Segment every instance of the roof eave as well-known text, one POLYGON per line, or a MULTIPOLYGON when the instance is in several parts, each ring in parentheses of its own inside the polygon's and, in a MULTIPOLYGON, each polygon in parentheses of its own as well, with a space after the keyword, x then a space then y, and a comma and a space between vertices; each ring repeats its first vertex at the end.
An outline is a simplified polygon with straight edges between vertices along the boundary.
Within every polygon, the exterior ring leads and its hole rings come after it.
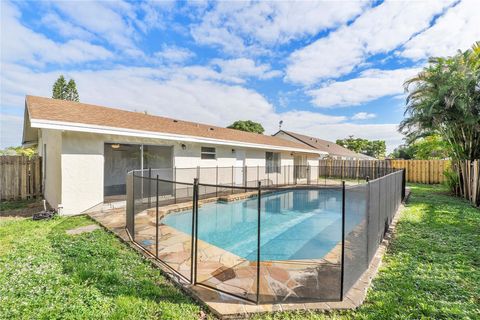
POLYGON ((158 132, 146 131, 114 127, 94 125, 79 123, 67 122, 39 119, 30 119, 31 127, 37 128, 83 132, 103 134, 108 134, 124 136, 131 136, 149 138, 153 138, 176 141, 189 142, 208 143, 212 144, 247 147, 248 148, 255 148, 305 153, 323 155, 328 153, 318 150, 312 150, 300 148, 288 147, 272 145, 260 144, 230 140, 224 140, 211 138, 158 132))

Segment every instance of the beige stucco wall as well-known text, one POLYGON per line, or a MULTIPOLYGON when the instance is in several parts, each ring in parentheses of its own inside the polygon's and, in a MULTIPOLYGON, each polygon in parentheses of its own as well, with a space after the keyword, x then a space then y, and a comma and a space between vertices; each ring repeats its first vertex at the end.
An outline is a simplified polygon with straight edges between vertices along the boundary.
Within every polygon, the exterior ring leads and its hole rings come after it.
POLYGON ((61 156, 62 166, 62 214, 67 215, 78 214, 98 204, 103 202, 104 167, 103 152, 104 147, 103 140, 100 135, 73 132, 67 131, 62 134, 62 152, 61 156))
MULTIPOLYGON (((193 143, 186 143, 164 140, 64 131, 42 129, 41 143, 47 143, 47 170, 45 196, 52 206, 60 208, 61 214, 66 215, 79 214, 103 202, 104 192, 104 143, 119 143, 173 146, 173 165, 178 168, 214 167, 227 168, 220 174, 231 181, 232 172, 231 167, 236 166, 261 167, 259 175, 261 179, 280 180, 290 174, 286 171, 268 176, 265 172, 265 154, 268 150, 193 143), (207 160, 200 157, 202 146, 216 147, 216 159, 207 160), (237 157, 246 159, 241 161, 237 157), (185 149, 181 147, 185 143, 185 149)), ((184 176, 178 175, 176 180, 190 182, 196 174, 196 169, 181 171, 184 176)), ((281 166, 293 166, 293 154, 289 152, 281 152, 281 166)), ((203 183, 214 183, 214 168, 210 175, 207 169, 200 178, 203 183)), ((247 170, 247 181, 255 180, 257 176, 257 170, 247 170)), ((318 156, 309 154, 309 164, 314 165, 318 164, 318 156)), ((234 171, 235 181, 242 179, 243 171, 234 171)))
POLYGON ((58 208, 58 205, 62 202, 61 193, 61 157, 62 139, 61 132, 57 130, 42 129, 39 133, 39 139, 38 152, 43 158, 43 173, 44 197, 52 208, 58 208))

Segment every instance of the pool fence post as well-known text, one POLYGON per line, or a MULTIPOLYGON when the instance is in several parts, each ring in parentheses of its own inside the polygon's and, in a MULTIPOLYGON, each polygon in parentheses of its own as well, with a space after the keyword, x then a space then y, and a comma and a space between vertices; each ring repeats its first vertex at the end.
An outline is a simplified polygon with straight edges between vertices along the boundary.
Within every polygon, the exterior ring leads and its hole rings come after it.
POLYGON ((197 265, 197 243, 198 221, 198 216, 197 218, 198 212, 198 179, 194 178, 193 188, 192 219, 192 231, 191 236, 192 234, 191 245, 191 284, 196 285, 197 265))
POLYGON ((404 169, 406 168, 402 169, 402 202, 405 198, 406 192, 406 169, 404 169))
POLYGON ((132 239, 135 240, 135 170, 133 170, 132 173, 132 179, 131 194, 132 192, 131 200, 132 204, 131 215, 131 231, 130 229, 132 239))
POLYGON ((260 259, 261 255, 260 250, 260 245, 261 239, 260 241, 261 225, 261 183, 262 182, 258 181, 258 187, 257 208, 257 277, 256 300, 256 304, 259 304, 260 298, 260 263, 261 263, 260 259))
POLYGON ((307 171, 307 185, 310 185, 310 167, 307 163, 307 169, 306 167, 307 171))
POLYGON ((342 244, 341 249, 342 247, 341 254, 341 273, 340 286, 341 284, 340 291, 340 301, 343 301, 344 293, 344 287, 345 259, 345 222, 346 218, 345 205, 345 181, 342 181, 342 244))
POLYGON ((324 171, 325 177, 325 187, 327 184, 327 167, 325 167, 325 173, 324 171))
POLYGON ((148 168, 148 188, 147 192, 148 196, 148 201, 147 201, 149 209, 151 206, 151 168, 148 168))
POLYGON ((367 239, 366 244, 366 253, 367 251, 366 260, 366 265, 369 266, 370 258, 370 249, 371 251, 370 244, 369 246, 370 242, 369 240, 371 236, 369 231, 368 233, 370 221, 370 211, 371 213, 370 206, 370 195, 371 185, 369 181, 369 176, 367 176, 366 183, 367 183, 366 196, 366 222, 367 220, 366 226, 367 224, 366 231, 367 229, 366 236, 367 239))
POLYGON ((156 252, 155 256, 158 260, 158 244, 159 238, 158 240, 159 234, 158 235, 159 221, 159 176, 157 173, 156 180, 156 225, 155 223, 156 227, 155 239, 156 237, 155 246, 155 252, 156 252))

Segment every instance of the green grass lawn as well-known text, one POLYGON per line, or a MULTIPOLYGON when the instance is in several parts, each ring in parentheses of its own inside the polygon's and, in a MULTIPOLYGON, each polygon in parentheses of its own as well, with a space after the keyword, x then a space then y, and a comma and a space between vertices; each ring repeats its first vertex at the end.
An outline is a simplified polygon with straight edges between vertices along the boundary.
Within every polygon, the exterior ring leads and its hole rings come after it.
MULTIPOLYGON (((142 319, 149 318, 172 319, 199 319, 201 311, 199 306, 164 279, 160 272, 112 235, 102 230, 74 236, 65 235, 65 230, 92 223, 88 218, 84 217, 58 218, 51 221, 9 220, 0 220, 0 318, 11 319, 50 319, 54 318, 85 319, 107 318, 120 319, 142 319)), ((325 314, 288 312, 255 317, 259 319, 480 319, 480 210, 473 208, 465 201, 447 195, 445 188, 419 185, 413 185, 409 204, 397 228, 397 233, 384 259, 384 263, 363 306, 356 311, 325 314)))
POLYGON ((0 204, 0 212, 2 211, 6 211, 24 208, 28 207, 28 205, 33 203, 37 201, 38 200, 32 199, 33 200, 28 199, 30 200, 25 200, 5 201, 1 201, 0 204))
POLYGON ((101 230, 74 236, 67 235, 64 231, 83 225, 92 224, 92 220, 84 217, 59 218, 49 221, 13 220, 0 221, 0 319, 129 319, 197 319, 201 311, 200 307, 165 280, 158 270, 145 261, 134 251, 122 243, 113 235, 101 230))

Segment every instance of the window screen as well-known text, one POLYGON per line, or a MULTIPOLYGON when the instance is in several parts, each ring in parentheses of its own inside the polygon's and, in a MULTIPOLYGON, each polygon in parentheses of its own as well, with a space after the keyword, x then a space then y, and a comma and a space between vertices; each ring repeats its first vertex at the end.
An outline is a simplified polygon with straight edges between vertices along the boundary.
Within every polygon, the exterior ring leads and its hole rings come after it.
POLYGON ((266 152, 266 173, 280 173, 280 153, 270 152, 266 152))
POLYGON ((216 149, 213 147, 201 147, 201 159, 216 159, 216 149))

